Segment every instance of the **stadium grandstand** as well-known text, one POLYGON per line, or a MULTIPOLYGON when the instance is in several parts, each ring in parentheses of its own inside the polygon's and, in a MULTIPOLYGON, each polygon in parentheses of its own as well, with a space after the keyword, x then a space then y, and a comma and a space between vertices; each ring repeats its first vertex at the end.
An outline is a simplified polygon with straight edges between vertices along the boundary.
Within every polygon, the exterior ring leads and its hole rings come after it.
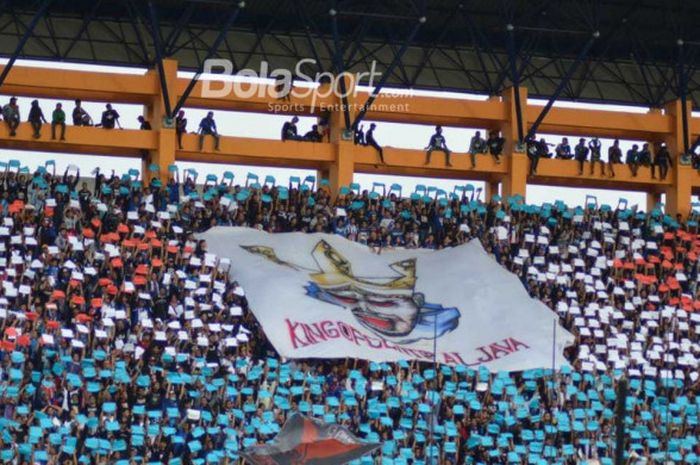
POLYGON ((700 451, 700 294, 698 287, 700 146, 698 58, 700 10, 693 2, 663 0, 447 0, 443 1, 159 0, 0 1, 0 463, 12 465, 490 465, 576 465, 697 464, 700 451), (621 193, 617 204, 597 200, 600 191, 621 193), (545 186, 545 201, 533 201, 532 186, 545 186), (583 199, 565 195, 571 187, 585 189, 583 199))

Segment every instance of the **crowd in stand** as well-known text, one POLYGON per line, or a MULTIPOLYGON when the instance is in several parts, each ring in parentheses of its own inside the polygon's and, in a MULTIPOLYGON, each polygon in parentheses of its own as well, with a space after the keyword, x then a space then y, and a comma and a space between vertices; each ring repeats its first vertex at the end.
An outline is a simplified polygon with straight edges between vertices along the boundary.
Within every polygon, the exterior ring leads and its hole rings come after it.
POLYGON ((172 169, 169 183, 140 179, 137 169, 119 176, 96 171, 94 182, 84 182, 75 166, 58 175, 52 163, 33 172, 15 160, 2 167, 0 178, 0 464, 166 464, 238 463, 240 449, 274 438, 290 411, 346 425, 363 439, 382 442, 382 448, 358 462, 381 465, 480 464, 572 464, 584 459, 613 464, 615 390, 620 378, 629 379, 625 448, 630 462, 698 463, 700 289, 696 288, 700 245, 697 217, 672 218, 657 209, 644 214, 626 206, 587 205, 573 209, 561 202, 537 206, 524 204, 520 197, 480 200, 480 192, 467 185, 451 193, 422 185, 409 194, 396 185, 361 191, 358 185, 343 187, 335 200, 323 180, 293 178, 284 186, 268 175, 261 184, 254 174, 237 183, 230 171, 220 178, 172 169), (460 366, 428 366, 413 362, 375 364, 360 361, 280 360, 251 315, 243 289, 228 278, 235 264, 212 255, 194 235, 216 225, 248 226, 271 232, 301 231, 335 233, 380 250, 391 247, 440 249, 478 239, 498 263, 519 276, 531 295, 548 305, 577 340, 566 352, 571 368, 499 374, 460 366))

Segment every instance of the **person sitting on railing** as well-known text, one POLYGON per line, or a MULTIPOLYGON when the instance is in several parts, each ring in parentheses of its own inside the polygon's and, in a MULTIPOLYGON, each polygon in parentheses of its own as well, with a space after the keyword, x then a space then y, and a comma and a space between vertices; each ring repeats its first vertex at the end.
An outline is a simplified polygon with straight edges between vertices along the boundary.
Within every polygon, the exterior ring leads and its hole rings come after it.
POLYGON ((76 126, 93 126, 93 122, 90 116, 87 111, 82 108, 80 99, 75 99, 75 107, 72 113, 73 124, 76 126))
POLYGON ((549 147, 554 145, 546 142, 545 138, 540 138, 540 139, 537 143, 538 152, 540 157, 548 159, 552 158, 552 155, 549 150, 549 147))
POLYGON ((288 121, 283 124, 281 137, 282 141, 291 140, 299 141, 304 140, 302 136, 298 135, 296 123, 300 120, 297 116, 294 116, 291 121, 288 121))
POLYGON ((652 163, 652 155, 649 143, 644 143, 641 150, 639 151, 638 158, 638 165, 646 167, 651 167, 652 163))
POLYGON ((317 143, 322 141, 322 136, 320 132, 317 124, 313 124, 315 125, 312 125, 312 129, 307 132, 303 137, 303 141, 313 142, 317 143))
POLYGON ((386 164, 384 158, 383 153, 383 149, 377 142, 374 137, 374 131, 376 128, 376 124, 371 122, 370 128, 365 137, 365 144, 374 148, 378 153, 382 164, 386 164))
POLYGON ((661 180, 665 180, 667 176, 670 162, 671 162, 671 157, 666 144, 662 142, 657 145, 653 162, 651 166, 651 173, 652 179, 655 179, 655 168, 658 167, 661 180))
POLYGON ((505 140, 501 135, 500 131, 496 130, 492 130, 489 135, 489 139, 487 141, 487 145, 489 149, 490 154, 494 157, 496 164, 501 164, 500 157, 502 153, 505 141, 505 140))
POLYGON ((619 140, 616 139, 613 143, 613 145, 609 147, 608 152, 608 161, 609 167, 610 177, 615 177, 614 168, 614 164, 622 164, 622 152, 619 146, 619 140))
POLYGON ((602 145, 600 141, 597 137, 593 137, 588 143, 591 155, 591 159, 590 174, 593 175, 596 163, 599 163, 601 168, 601 175, 605 177, 605 165, 602 159, 601 153, 601 149, 602 145))
POLYGON ((581 175, 583 174, 583 170, 584 164, 588 158, 589 149, 586 145, 586 142, 584 138, 580 138, 579 143, 575 146, 574 150, 575 158, 578 164, 578 170, 579 168, 578 174, 581 175))
POLYGON ((112 105, 108 103, 106 106, 106 110, 102 113, 101 122, 96 126, 106 129, 114 129, 116 125, 116 127, 123 129, 121 125, 119 120, 120 116, 118 112, 112 108, 112 105))
MULTIPOLYGON (((527 156, 530 161, 529 170, 529 175, 533 175, 536 174, 540 156, 540 148, 538 143, 534 136, 526 136, 525 140, 526 146, 526 150, 527 156)), ((546 144, 545 147, 546 150, 546 144)))
POLYGON ((152 130, 152 127, 149 121, 147 121, 144 117, 140 115, 137 119, 139 123, 140 127, 139 125, 140 130, 152 130))
POLYGON ((471 138, 469 148, 469 152, 471 164, 471 168, 476 168, 476 155, 486 153, 487 147, 486 140, 481 137, 480 131, 476 131, 475 135, 471 138))
POLYGON ((203 151, 204 137, 207 135, 211 135, 214 140, 214 150, 219 151, 219 146, 220 136, 219 136, 214 118, 214 114, 211 110, 210 112, 208 112, 206 117, 201 120, 198 131, 199 137, 199 151, 203 151))
POLYGON ((451 151, 447 147, 445 138, 442 134, 442 126, 436 126, 435 132, 431 137, 428 145, 426 154, 426 158, 425 165, 430 164, 431 157, 433 150, 442 151, 445 155, 446 162, 446 166, 451 167, 452 165, 450 159, 451 151))
POLYGON ((52 114, 51 130, 52 136, 52 140, 56 140, 56 128, 57 126, 61 128, 60 139, 61 141, 65 141, 65 136, 66 124, 65 122, 66 116, 61 103, 57 103, 55 109, 52 114))
POLYGON ((626 152, 626 156, 625 163, 629 166, 632 177, 636 177, 637 175, 639 164, 639 148, 637 144, 633 144, 632 148, 626 152))
POLYGON ((48 123, 39 105, 38 99, 37 101, 36 99, 31 102, 31 105, 28 117, 28 121, 31 125, 33 130, 33 138, 38 139, 41 137, 41 130, 43 123, 48 123))
POLYGON ((8 103, 2 109, 2 115, 8 127, 9 131, 9 135, 12 137, 16 136, 16 130, 19 125, 20 121, 20 112, 16 97, 12 97, 8 103))
POLYGON ((556 146, 555 151, 557 159, 570 160, 574 157, 571 152, 571 147, 567 139, 569 138, 563 137, 561 143, 556 146))

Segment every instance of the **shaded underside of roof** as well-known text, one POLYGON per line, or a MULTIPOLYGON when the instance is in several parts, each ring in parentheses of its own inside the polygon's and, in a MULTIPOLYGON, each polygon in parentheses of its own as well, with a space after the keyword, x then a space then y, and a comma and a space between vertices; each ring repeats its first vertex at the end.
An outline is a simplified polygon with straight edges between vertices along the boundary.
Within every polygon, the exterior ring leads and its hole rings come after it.
MULTIPOLYGON (((511 85, 511 56, 522 85, 528 88, 531 97, 550 98, 596 30, 600 34, 563 89, 560 100, 640 105, 654 108, 678 96, 684 81, 695 107, 700 104, 700 71, 696 68, 700 39, 700 2, 675 0, 373 0, 338 1, 304 0, 248 0, 213 56, 232 60, 235 69, 260 70, 264 61, 270 70, 281 68, 309 75, 337 70, 334 54, 338 43, 344 69, 352 72, 385 71, 405 44, 405 50, 387 80, 386 87, 444 90, 494 95, 511 85), (331 9, 337 11, 338 41, 334 40, 331 9), (422 16, 426 18, 410 43, 406 41, 422 16), (506 25, 514 26, 510 45, 506 25), (301 59, 308 61, 298 68, 301 59)), ((141 67, 152 67, 157 58, 149 2, 137 0, 53 0, 29 37, 18 57, 28 59, 141 67)), ((164 56, 177 59, 183 70, 197 70, 240 0, 155 0, 156 24, 164 56)), ((0 0, 0 56, 11 56, 44 1, 0 0)))

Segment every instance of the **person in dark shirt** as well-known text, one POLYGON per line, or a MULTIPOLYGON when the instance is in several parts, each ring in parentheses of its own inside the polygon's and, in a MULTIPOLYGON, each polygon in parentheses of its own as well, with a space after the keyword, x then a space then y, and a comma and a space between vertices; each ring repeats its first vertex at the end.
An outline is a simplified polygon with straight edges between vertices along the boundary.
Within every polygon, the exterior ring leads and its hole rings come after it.
POLYGON ((626 152, 626 156, 625 163, 629 166, 632 176, 636 178, 639 165, 639 154, 638 145, 634 144, 632 148, 626 152))
POLYGON ((62 104, 57 102, 55 109, 52 114, 51 130, 52 134, 52 140, 56 140, 56 128, 57 126, 61 128, 60 140, 65 142, 65 135, 66 125, 65 121, 66 117, 65 113, 62 109, 62 104))
POLYGON ((177 114, 175 122, 176 132, 178 144, 179 149, 182 149, 182 138, 183 134, 186 134, 187 128, 187 120, 185 117, 185 112, 181 110, 177 114))
POLYGON ((140 124, 140 129, 143 130, 152 130, 152 126, 151 125, 143 116, 139 116, 137 119, 140 124))
POLYGON ((652 156, 650 147, 648 143, 644 143, 641 150, 639 152, 637 160, 638 160, 638 166, 651 167, 652 163, 652 156))
POLYGON ((317 124, 313 125, 311 130, 306 133, 303 137, 304 142, 305 141, 312 142, 321 142, 322 138, 318 128, 317 124))
POLYGON ((602 145, 600 141, 597 137, 593 137, 588 143, 588 146, 590 150, 591 158, 590 175, 594 175, 594 170, 596 163, 599 163, 601 168, 601 175, 605 177, 605 165, 602 159, 601 150, 602 145))
POLYGON ((579 143, 575 146, 574 151, 574 155, 576 160, 578 164, 579 171, 578 172, 579 176, 583 174, 584 164, 588 158, 589 149, 586 144, 585 138, 580 138, 579 143))
POLYGON ((540 138, 540 139, 537 143, 538 152, 540 158, 545 158, 549 159, 552 158, 552 154, 550 153, 549 148, 552 144, 547 143, 545 139, 544 138, 540 138))
POLYGON ((354 134, 354 143, 357 145, 367 145, 366 143, 366 139, 364 131, 364 126, 360 124, 359 128, 355 129, 354 134))
POLYGON ((298 135, 296 123, 300 120, 297 116, 294 116, 291 121, 288 121, 283 124, 281 137, 283 141, 289 140, 293 140, 298 141, 302 140, 302 137, 298 135))
POLYGON ((490 153, 494 158, 497 164, 501 164, 500 157, 502 153, 505 141, 505 140, 501 135, 499 131, 495 130, 490 132, 489 137, 487 141, 487 145, 490 153))
POLYGON ((31 125, 33 130, 33 138, 38 139, 41 137, 41 130, 43 123, 48 123, 39 105, 38 99, 31 102, 31 106, 28 117, 28 121, 31 125))
POLYGON ((566 160, 571 160, 573 157, 571 152, 571 148, 569 143, 568 138, 564 137, 559 145, 555 148, 556 158, 566 160))
POLYGON ((102 114, 100 126, 106 129, 113 129, 117 126, 122 129, 121 125, 119 121, 120 116, 118 112, 112 108, 112 104, 106 104, 106 110, 102 114))
POLYGON ((219 146, 220 136, 219 136, 214 118, 214 112, 208 112, 206 117, 201 120, 198 131, 199 137, 199 150, 202 151, 203 150, 204 138, 207 135, 211 135, 214 140, 214 150, 219 151, 219 146))
POLYGON ((446 164, 449 168, 452 166, 450 159, 451 151, 447 147, 445 138, 442 134, 442 126, 436 126, 435 132, 431 137, 428 145, 426 154, 426 158, 425 165, 428 165, 430 163, 431 157, 433 151, 441 151, 445 154, 446 164))
POLYGON ((536 140, 534 136, 529 136, 525 139, 527 155, 530 161, 529 171, 529 175, 533 175, 537 173, 537 169, 540 157, 541 150, 540 149, 540 145, 536 140))
POLYGON ((383 154, 383 149, 377 142, 374 137, 374 131, 376 128, 376 124, 371 122, 370 128, 365 137, 366 145, 373 147, 378 153, 382 164, 386 164, 383 154))
POLYGON ((622 164, 622 152, 619 146, 619 140, 616 139, 613 144, 608 150, 608 161, 609 167, 610 177, 615 177, 614 168, 614 164, 622 164))
POLYGON ((469 148, 469 152, 471 164, 471 168, 476 168, 476 155, 485 153, 487 149, 486 141, 481 136, 480 131, 476 131, 475 135, 471 138, 469 148))
POLYGON ((14 137, 16 134, 16 130, 20 123, 20 113, 16 98, 12 96, 8 104, 4 105, 2 109, 2 115, 9 130, 10 136, 14 137))
POLYGON ((655 179, 655 168, 658 167, 661 180, 665 180, 667 176, 670 162, 671 162, 670 154, 667 147, 665 143, 659 143, 656 149, 656 153, 653 162, 651 166, 651 174, 653 179, 655 179))
POLYGON ((93 126, 93 122, 92 119, 86 111, 82 108, 80 98, 75 101, 75 107, 72 113, 73 124, 76 126, 93 126))

